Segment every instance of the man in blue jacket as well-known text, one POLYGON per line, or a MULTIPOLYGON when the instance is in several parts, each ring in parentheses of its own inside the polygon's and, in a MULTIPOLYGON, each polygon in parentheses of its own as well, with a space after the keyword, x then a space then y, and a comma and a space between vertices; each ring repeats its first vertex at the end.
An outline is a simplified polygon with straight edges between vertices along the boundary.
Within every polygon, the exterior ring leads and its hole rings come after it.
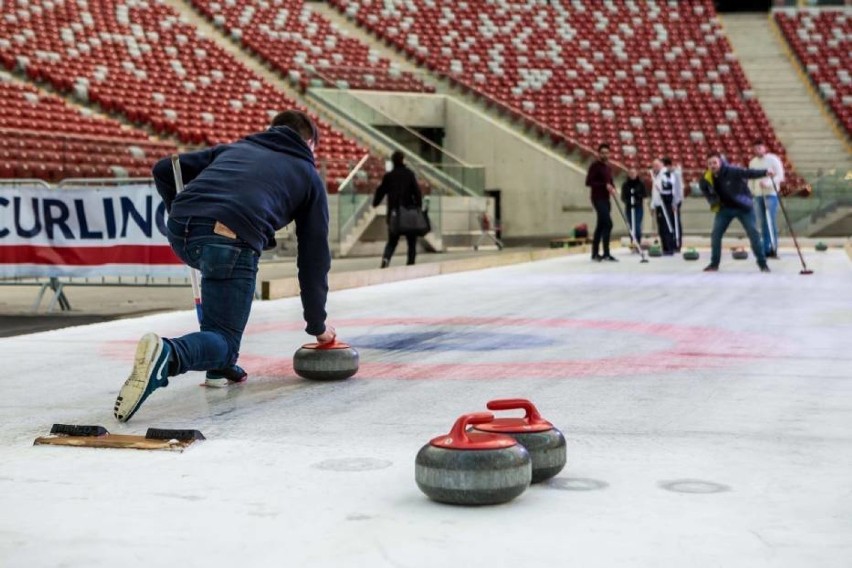
POLYGON ((127 422, 155 389, 168 386, 168 378, 193 370, 206 370, 208 384, 244 381, 246 373, 236 364, 242 336, 250 313, 261 251, 275 246, 275 232, 295 220, 298 249, 298 272, 306 331, 322 344, 335 340, 335 330, 326 324, 327 277, 331 258, 328 243, 329 216, 326 191, 316 169, 313 152, 317 139, 317 129, 309 117, 300 111, 289 110, 276 115, 267 131, 248 136, 236 142, 180 155, 180 169, 187 186, 178 195, 169 158, 161 159, 153 168, 154 181, 169 214, 167 225, 169 242, 177 255, 188 265, 200 271, 203 309, 200 331, 175 338, 162 338, 152 332, 143 336, 137 345, 133 369, 117 398, 113 412, 118 421, 127 422))
POLYGON ((753 197, 745 180, 774 176, 774 172, 763 169, 759 170, 745 169, 729 165, 718 152, 708 155, 708 170, 699 184, 702 192, 716 214, 711 236, 711 262, 703 271, 708 272, 718 271, 721 258, 722 237, 733 219, 738 219, 748 235, 753 253, 762 272, 770 272, 756 226, 756 218, 753 205, 753 197))

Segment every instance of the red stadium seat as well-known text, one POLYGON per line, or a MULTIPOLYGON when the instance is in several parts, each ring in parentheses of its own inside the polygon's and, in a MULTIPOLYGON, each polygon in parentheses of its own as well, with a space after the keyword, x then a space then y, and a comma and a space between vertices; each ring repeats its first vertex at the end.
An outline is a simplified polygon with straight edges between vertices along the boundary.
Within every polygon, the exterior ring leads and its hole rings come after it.
MULTIPOLYGON (((25 67, 29 76, 46 81, 62 92, 74 92, 109 112, 119 113, 164 135, 178 139, 187 144, 212 144, 231 141, 267 126, 272 112, 299 106, 212 41, 199 36, 192 24, 182 22, 176 10, 163 3, 125 3, 120 0, 100 0, 93 4, 66 2, 47 10, 37 3, 20 3, 15 10, 28 13, 25 18, 15 16, 0 18, 0 38, 25 37, 26 41, 0 41, 0 63, 10 69, 25 67), (93 25, 80 25, 88 17, 92 17, 93 25), (208 113, 212 120, 204 120, 201 113, 208 113)), ((44 119, 22 118, 15 113, 0 116, 0 128, 15 130, 52 131, 61 122, 65 136, 76 139, 102 137, 138 140, 138 146, 149 139, 144 131, 125 128, 114 122, 66 113, 63 121, 57 121, 50 113, 63 102, 56 97, 53 105, 39 108, 44 119)), ((319 121, 322 141, 317 154, 322 161, 326 142, 344 139, 344 135, 319 121)), ((352 142, 347 151, 350 157, 363 155, 364 149, 352 142)), ((146 151, 146 159, 154 160, 164 153, 146 151)), ((325 33, 330 24, 311 24, 325 33)), ((100 168, 83 168, 86 175, 99 172, 100 168)), ((92 165, 91 159, 79 165, 92 165)))
MULTIPOLYGON (((647 165, 653 157, 668 153, 688 167, 704 167, 704 151, 716 144, 728 143, 717 138, 716 125, 732 123, 732 130, 750 139, 762 136, 779 155, 784 152, 759 105, 739 106, 743 93, 750 88, 716 17, 712 1, 670 2, 654 10, 645 5, 633 11, 623 2, 614 1, 611 9, 596 0, 578 0, 567 3, 529 2, 436 2, 432 0, 411 0, 390 4, 373 0, 330 0, 331 5, 393 46, 462 88, 481 96, 483 103, 522 120, 530 129, 545 133, 557 143, 560 137, 568 147, 592 146, 608 140, 617 159, 647 165), (691 142, 690 133, 699 130, 705 137, 705 144, 691 142), (644 127, 631 126, 631 117, 645 117, 644 127), (726 110, 738 109, 737 119, 726 119, 726 110), (630 132, 632 140, 621 139, 620 131, 630 132)), ((725 152, 736 161, 748 161, 750 147, 731 144, 725 152)))
POLYGON ((852 46, 852 15, 846 10, 823 9, 819 10, 802 9, 794 11, 778 11, 774 13, 775 21, 812 83, 847 134, 852 134, 852 76, 852 70, 849 65, 849 53, 852 46))

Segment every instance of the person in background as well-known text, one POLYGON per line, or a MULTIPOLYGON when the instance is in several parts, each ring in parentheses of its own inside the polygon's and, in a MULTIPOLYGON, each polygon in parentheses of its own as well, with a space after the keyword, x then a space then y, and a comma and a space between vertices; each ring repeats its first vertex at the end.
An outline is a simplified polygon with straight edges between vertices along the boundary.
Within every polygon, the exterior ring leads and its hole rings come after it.
POLYGON ((774 172, 763 169, 759 170, 746 169, 730 166, 717 151, 708 155, 708 168, 698 185, 715 215, 711 238, 711 260, 709 265, 704 268, 705 272, 718 272, 721 259, 721 245, 724 234, 733 219, 738 219, 749 237, 753 253, 762 272, 770 272, 755 224, 755 213, 753 205, 753 197, 745 180, 774 176, 774 172))
MULTIPOLYGON (((394 151, 391 157, 392 169, 384 175, 372 201, 372 206, 377 207, 387 195, 387 206, 388 240, 382 256, 381 268, 387 268, 398 244, 401 234, 392 231, 390 224, 391 216, 394 210, 398 212, 401 207, 422 207, 422 194, 413 171, 404 164, 404 154, 400 151, 394 151)), ((417 234, 404 234, 408 245, 407 256, 407 265, 414 265, 416 257, 417 234)))
MULTIPOLYGON (((755 198, 755 206, 757 219, 761 227, 763 249, 768 258, 777 258, 778 232, 777 228, 778 196, 769 177, 750 180, 749 187, 755 198)), ((763 140, 756 140, 753 145, 755 156, 750 160, 749 169, 766 169, 775 172, 774 182, 777 188, 785 180, 783 162, 776 154, 769 152, 763 140)))
POLYGON ((647 189, 644 182, 639 178, 637 169, 634 167, 628 168, 628 177, 622 185, 621 190, 621 199, 625 206, 625 211, 629 226, 632 233, 637 244, 641 244, 642 232, 642 225, 644 209, 644 201, 647 196, 647 189))
POLYGON ((603 260, 612 261, 618 261, 610 253, 610 242, 612 227, 610 195, 615 195, 612 172, 609 162, 610 145, 603 143, 598 148, 598 159, 590 165, 586 176, 585 185, 590 188, 590 198, 597 217, 595 230, 593 235, 592 252, 591 260, 599 262, 603 260), (603 255, 598 254, 602 243, 603 255))
POLYGON ((661 160, 657 159, 653 161, 653 178, 651 206, 656 212, 662 251, 663 255, 672 255, 679 249, 680 229, 679 206, 683 199, 683 190, 681 177, 673 167, 671 158, 666 157, 661 160))

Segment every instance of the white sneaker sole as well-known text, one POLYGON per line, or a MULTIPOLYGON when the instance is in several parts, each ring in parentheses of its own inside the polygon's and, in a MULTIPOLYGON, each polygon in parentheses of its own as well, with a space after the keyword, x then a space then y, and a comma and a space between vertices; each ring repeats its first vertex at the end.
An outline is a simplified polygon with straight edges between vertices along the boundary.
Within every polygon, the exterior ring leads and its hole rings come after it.
POLYGON ((200 385, 205 387, 214 388, 226 388, 230 386, 236 385, 240 385, 246 382, 248 377, 246 375, 242 380, 238 381, 232 381, 226 378, 216 378, 218 379, 205 378, 205 382, 200 385))
POLYGON ((228 387, 231 382, 227 378, 216 379, 212 379, 206 378, 202 385, 211 388, 224 388, 228 387))
POLYGON ((168 364, 167 358, 162 360, 155 373, 152 373, 152 369, 159 359, 162 352, 163 344, 156 334, 150 333, 143 336, 137 345, 134 361, 134 365, 130 375, 122 387, 116 400, 114 411, 114 416, 121 422, 126 422, 132 417, 139 405, 148 386, 151 375, 160 376, 162 366, 168 364))

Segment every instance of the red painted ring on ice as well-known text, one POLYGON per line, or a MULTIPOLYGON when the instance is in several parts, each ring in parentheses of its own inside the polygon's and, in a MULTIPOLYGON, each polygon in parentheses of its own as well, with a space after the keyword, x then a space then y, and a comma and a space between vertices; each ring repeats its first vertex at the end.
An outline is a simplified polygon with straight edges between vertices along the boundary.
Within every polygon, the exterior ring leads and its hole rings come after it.
MULTIPOLYGON (((349 328, 379 328, 389 326, 457 326, 502 329, 521 327, 609 331, 661 337, 670 342, 667 347, 642 353, 597 358, 570 359, 547 361, 525 362, 420 363, 370 361, 362 352, 360 369, 356 377, 368 379, 484 379, 607 377, 662 373, 722 367, 741 360, 762 359, 763 350, 771 345, 770 338, 718 328, 669 324, 556 318, 551 319, 497 317, 458 317, 436 318, 413 317, 409 318, 375 318, 336 320, 332 323, 344 339, 349 328)), ((293 374, 291 356, 274 357, 243 352, 240 359, 242 366, 255 374, 293 374)), ((266 334, 277 331, 294 331, 303 329, 302 322, 250 324, 245 335, 266 334)))

